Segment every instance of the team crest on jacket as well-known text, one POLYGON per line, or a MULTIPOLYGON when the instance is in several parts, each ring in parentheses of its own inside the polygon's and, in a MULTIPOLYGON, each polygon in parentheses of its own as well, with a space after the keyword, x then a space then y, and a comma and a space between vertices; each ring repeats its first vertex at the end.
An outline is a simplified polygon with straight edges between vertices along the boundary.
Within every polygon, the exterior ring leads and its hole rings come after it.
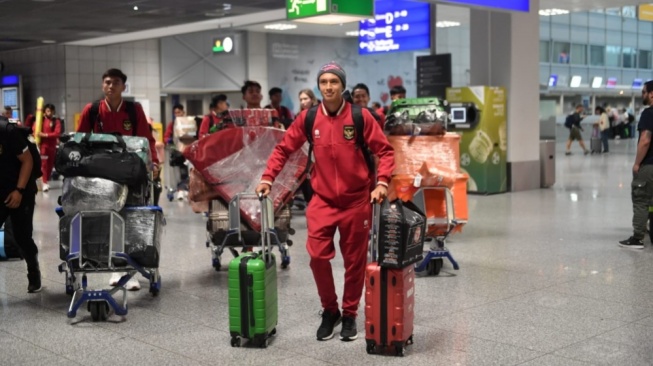
POLYGON ((344 126, 343 135, 346 140, 351 140, 354 138, 355 134, 354 126, 344 126))
POLYGON ((126 131, 131 131, 132 127, 132 122, 128 120, 124 120, 126 121, 123 121, 123 129, 126 131))

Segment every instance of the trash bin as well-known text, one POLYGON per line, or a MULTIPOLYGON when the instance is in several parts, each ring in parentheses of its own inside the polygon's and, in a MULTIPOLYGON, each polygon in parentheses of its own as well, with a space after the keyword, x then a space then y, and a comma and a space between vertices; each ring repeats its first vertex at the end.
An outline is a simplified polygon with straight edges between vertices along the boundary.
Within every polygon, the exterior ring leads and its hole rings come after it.
POLYGON ((555 183, 555 140, 540 140, 540 159, 541 181, 541 188, 547 188, 553 186, 555 183))

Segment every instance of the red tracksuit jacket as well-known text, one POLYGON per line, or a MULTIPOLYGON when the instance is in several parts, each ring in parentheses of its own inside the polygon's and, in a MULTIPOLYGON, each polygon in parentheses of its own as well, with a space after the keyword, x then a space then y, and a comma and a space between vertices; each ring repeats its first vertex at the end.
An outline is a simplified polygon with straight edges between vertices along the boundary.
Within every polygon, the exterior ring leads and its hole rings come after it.
MULTIPOLYGON (((370 199, 369 195, 372 184, 363 153, 356 145, 355 129, 351 111, 351 104, 345 101, 336 116, 329 116, 323 106, 318 109, 313 130, 314 157, 315 161, 311 182, 314 192, 329 205, 345 209, 359 205, 370 199)), ((363 109, 364 123, 364 140, 373 153, 380 158, 377 170, 377 182, 387 186, 395 166, 394 159, 394 151, 376 120, 367 110, 363 109)), ((272 183, 291 154, 302 147, 307 140, 304 123, 307 111, 303 111, 290 126, 282 142, 278 144, 269 159, 262 181, 272 183)))
MULTIPOLYGON (((132 128, 134 127, 133 121, 129 121, 129 116, 126 110, 125 104, 121 103, 117 111, 113 112, 105 100, 99 104, 99 120, 102 121, 103 127, 101 132, 99 123, 95 123, 95 133, 119 133, 124 136, 133 136, 132 128)), ((148 138, 153 163, 159 164, 158 154, 155 146, 156 142, 153 136, 148 122, 141 105, 135 102, 135 108, 137 120, 136 127, 136 136, 148 138)), ((89 115, 92 104, 87 104, 83 110, 80 117, 80 121, 77 132, 90 132, 91 124, 90 126, 89 115)))
POLYGON ((42 133, 49 135, 46 137, 41 137, 41 150, 52 149, 56 149, 57 143, 61 133, 61 122, 58 118, 54 118, 54 121, 43 116, 42 129, 42 133))

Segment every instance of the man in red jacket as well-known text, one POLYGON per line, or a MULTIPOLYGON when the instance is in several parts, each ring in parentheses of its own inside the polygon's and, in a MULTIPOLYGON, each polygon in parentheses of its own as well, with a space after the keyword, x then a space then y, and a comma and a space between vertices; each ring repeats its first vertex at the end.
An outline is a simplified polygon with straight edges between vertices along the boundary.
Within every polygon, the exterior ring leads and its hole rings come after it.
POLYGON ((44 107, 44 112, 41 131, 40 135, 41 141, 39 148, 41 153, 42 163, 41 165, 43 186, 42 187, 43 192, 48 192, 50 188, 48 183, 54 167, 56 151, 58 142, 61 132, 61 121, 54 116, 55 110, 55 106, 52 104, 46 104, 44 107))
POLYGON ((126 110, 126 104, 123 100, 122 93, 125 89, 125 85, 127 77, 120 69, 109 69, 103 74, 102 78, 103 82, 102 89, 105 96, 104 100, 100 102, 97 121, 90 121, 90 114, 92 103, 86 105, 81 114, 77 132, 114 133, 119 133, 124 136, 140 136, 148 139, 154 165, 153 170, 156 178, 159 172, 159 163, 158 154, 155 147, 156 142, 153 136, 148 122, 142 107, 139 103, 134 103, 136 115, 136 121, 130 121, 130 117, 126 110))
MULTIPOLYGON (((126 75, 120 69, 109 69, 102 76, 103 83, 102 88, 105 98, 99 104, 99 110, 96 122, 90 119, 92 103, 87 104, 81 114, 77 132, 114 133, 119 133, 124 136, 140 136, 148 139, 152 157, 154 179, 158 178, 160 169, 158 155, 156 148, 156 142, 153 136, 148 122, 140 103, 134 103, 136 121, 131 121, 125 101, 123 101, 122 94, 125 90, 126 75)), ((140 290, 140 284, 136 278, 132 277, 125 286, 129 290, 140 290)), ((110 281, 110 285, 116 285, 121 276, 115 272, 110 281)))
MULTIPOLYGON (((318 74, 318 84, 324 99, 318 110, 313 126, 315 167, 311 180, 314 193, 307 210, 308 241, 306 245, 311 258, 310 264, 323 307, 322 322, 317 332, 317 340, 328 340, 334 336, 334 328, 342 322, 341 340, 349 341, 357 339, 356 316, 364 285, 371 216, 371 201, 380 202, 386 197, 388 185, 394 166, 394 151, 373 116, 366 109, 362 110, 364 121, 364 142, 379 159, 377 181, 372 183, 373 172, 369 172, 363 153, 356 143, 355 129, 352 114, 352 105, 344 100, 343 95, 346 84, 346 75, 341 66, 333 62, 322 67, 318 74), (346 271, 344 293, 342 303, 342 317, 339 309, 330 260, 335 257, 334 236, 337 228, 340 234, 340 246, 346 271)), ((272 184, 291 154, 302 147, 307 140, 305 133, 305 120, 307 113, 305 109, 290 126, 282 142, 277 146, 269 159, 267 168, 256 191, 265 196, 269 194, 272 184)))

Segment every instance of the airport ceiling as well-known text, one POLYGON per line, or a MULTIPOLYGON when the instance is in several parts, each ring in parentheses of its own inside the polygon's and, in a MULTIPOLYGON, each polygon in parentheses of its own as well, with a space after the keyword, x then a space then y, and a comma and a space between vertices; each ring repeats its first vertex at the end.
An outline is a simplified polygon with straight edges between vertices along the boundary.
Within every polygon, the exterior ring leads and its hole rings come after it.
MULTIPOLYGON (((0 0, 0 51, 33 47, 49 43, 62 43, 128 34, 134 32, 235 17, 283 8, 284 0, 0 0)), ((558 8, 576 11, 596 8, 626 6, 652 2, 652 0, 643 1, 631 0, 540 0, 540 9, 558 8)), ((421 0, 435 2, 438 0, 421 0)))

